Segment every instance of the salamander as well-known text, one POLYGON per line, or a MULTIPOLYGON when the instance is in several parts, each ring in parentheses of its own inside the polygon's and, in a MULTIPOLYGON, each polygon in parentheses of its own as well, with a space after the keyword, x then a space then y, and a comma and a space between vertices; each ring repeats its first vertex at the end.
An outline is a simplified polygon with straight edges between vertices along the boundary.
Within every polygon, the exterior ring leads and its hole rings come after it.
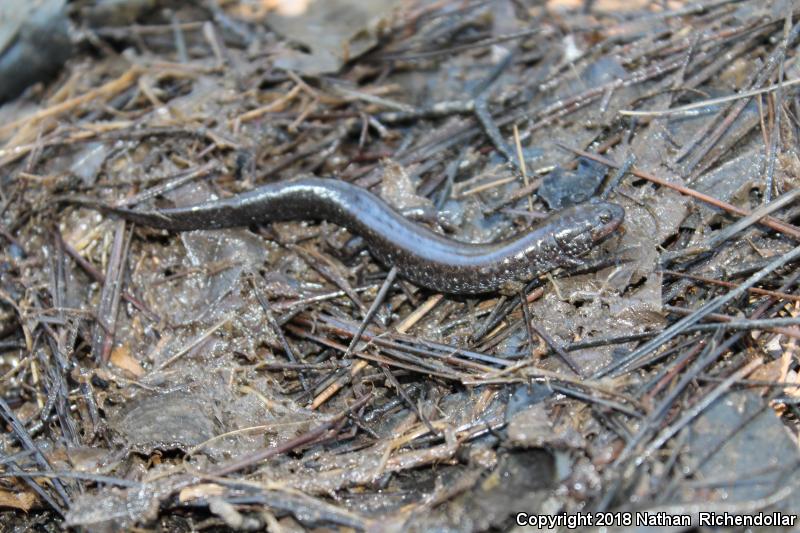
POLYGON ((624 220, 624 208, 609 202, 586 203, 561 210, 536 227, 511 238, 492 243, 467 243, 445 237, 406 219, 381 199, 367 190, 340 180, 310 177, 291 181, 268 184, 232 197, 189 206, 149 211, 136 210, 83 201, 79 203, 142 225, 176 231, 223 228, 255 225, 273 221, 310 220, 326 220, 337 224, 362 237, 374 258, 387 267, 396 267, 399 275, 418 285, 439 292, 464 295, 496 292, 511 293, 540 274, 557 268, 580 264, 579 258, 613 233, 624 220))

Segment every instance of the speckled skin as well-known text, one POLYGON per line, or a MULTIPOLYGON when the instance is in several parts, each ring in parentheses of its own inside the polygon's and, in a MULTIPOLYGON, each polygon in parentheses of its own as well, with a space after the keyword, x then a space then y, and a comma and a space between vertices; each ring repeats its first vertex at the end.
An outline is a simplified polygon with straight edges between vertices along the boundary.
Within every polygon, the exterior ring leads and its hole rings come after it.
POLYGON ((454 294, 475 294, 499 291, 512 292, 541 273, 563 266, 575 265, 578 258, 612 233, 622 222, 624 211, 619 205, 608 203, 590 203, 562 210, 531 231, 496 243, 474 244, 455 241, 408 221, 381 199, 364 189, 338 180, 318 178, 305 178, 299 180, 266 185, 234 197, 192 206, 145 212, 95 205, 104 211, 144 225, 178 231, 254 225, 272 221, 314 219, 334 222, 363 237, 374 257, 386 266, 396 266, 400 275, 416 284, 436 291, 454 294))

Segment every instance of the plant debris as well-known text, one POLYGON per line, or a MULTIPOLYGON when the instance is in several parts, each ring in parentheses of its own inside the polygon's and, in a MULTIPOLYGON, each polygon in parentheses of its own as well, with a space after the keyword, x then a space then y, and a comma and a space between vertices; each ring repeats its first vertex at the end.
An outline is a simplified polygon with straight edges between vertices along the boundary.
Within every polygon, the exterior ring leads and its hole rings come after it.
MULTIPOLYGON (((701 527, 700 511, 746 515, 796 512, 800 505, 798 426, 800 314, 800 181, 800 8, 790 0, 671 2, 425 2, 322 0, 307 2, 102 2, 54 2, 69 12, 71 58, 54 79, 43 78, 36 62, 0 109, 0 409, 3 421, 0 524, 8 530, 69 527, 97 531, 139 527, 158 530, 268 530, 460 531, 509 530, 521 525, 519 515, 577 517, 579 513, 629 513, 684 518, 701 527), (596 197, 625 207, 624 227, 577 265, 541 275, 517 294, 458 297, 418 288, 370 257, 360 236, 329 222, 299 221, 179 233, 138 226, 66 201, 79 198, 136 209, 191 205, 311 174, 343 180, 375 192, 416 223, 465 242, 491 242, 528 230, 557 209, 596 197)), ((28 39, 35 26, 0 18, 0 37, 24 27, 28 39)), ((638 530, 637 525, 619 522, 616 531, 638 530)))

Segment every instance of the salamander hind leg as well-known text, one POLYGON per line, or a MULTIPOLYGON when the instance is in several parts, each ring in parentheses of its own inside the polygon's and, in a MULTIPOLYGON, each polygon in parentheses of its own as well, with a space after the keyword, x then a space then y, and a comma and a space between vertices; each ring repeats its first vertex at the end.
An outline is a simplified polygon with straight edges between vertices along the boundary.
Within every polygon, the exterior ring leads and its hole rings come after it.
POLYGON ((505 296, 513 296, 518 294, 525 288, 525 284, 521 281, 512 279, 511 280, 507 280, 502 283, 499 288, 500 293, 505 296))

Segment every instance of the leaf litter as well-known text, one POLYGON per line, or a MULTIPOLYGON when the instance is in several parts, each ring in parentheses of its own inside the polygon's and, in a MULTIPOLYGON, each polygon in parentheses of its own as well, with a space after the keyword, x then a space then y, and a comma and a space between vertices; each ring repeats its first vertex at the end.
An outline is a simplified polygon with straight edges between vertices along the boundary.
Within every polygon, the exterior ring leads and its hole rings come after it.
POLYGON ((796 509, 798 358, 798 113, 798 9, 791 2, 597 3, 586 11, 555 2, 533 5, 510 2, 374 2, 373 11, 353 11, 360 2, 306 2, 299 14, 270 12, 271 3, 131 4, 119 12, 92 2, 69 4, 75 51, 58 75, 0 106, 0 329, 4 483, 0 490, 3 525, 64 525, 102 531, 123 527, 264 529, 453 530, 513 529, 516 515, 645 510, 698 517, 695 504, 739 514, 796 509), (187 205, 310 174, 334 177, 369 188, 418 223, 466 242, 489 242, 524 230, 559 208, 595 196, 625 207, 625 228, 575 267, 538 277, 519 295, 463 298, 433 293, 397 278, 368 255, 360 238, 333 224, 303 221, 178 234, 130 225, 60 201, 74 195, 137 208, 187 205))

